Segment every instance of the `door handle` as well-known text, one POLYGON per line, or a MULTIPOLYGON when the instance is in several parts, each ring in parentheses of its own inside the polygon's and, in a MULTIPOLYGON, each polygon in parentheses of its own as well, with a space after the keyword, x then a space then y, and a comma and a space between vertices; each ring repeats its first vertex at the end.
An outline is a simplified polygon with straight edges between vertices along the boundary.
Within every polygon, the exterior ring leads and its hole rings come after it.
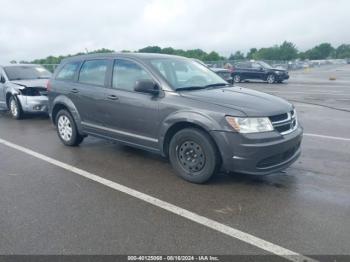
POLYGON ((114 95, 111 95, 107 96, 107 99, 112 100, 116 100, 120 99, 116 96, 114 95))
POLYGON ((79 93, 79 90, 75 88, 74 87, 71 91, 71 93, 79 93))

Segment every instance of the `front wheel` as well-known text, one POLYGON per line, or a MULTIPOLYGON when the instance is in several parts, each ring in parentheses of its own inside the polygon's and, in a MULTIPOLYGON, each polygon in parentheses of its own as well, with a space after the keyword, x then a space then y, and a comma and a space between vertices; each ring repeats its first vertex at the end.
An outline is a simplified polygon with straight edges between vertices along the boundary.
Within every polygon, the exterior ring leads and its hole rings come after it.
POLYGON ((20 104, 18 100, 15 96, 11 96, 9 100, 9 103, 10 113, 12 117, 13 118, 18 120, 22 118, 23 116, 23 112, 20 104))
POLYGON ((60 110, 56 117, 56 122, 57 132, 60 139, 63 143, 64 144, 68 146, 76 146, 80 144, 83 140, 85 138, 79 134, 74 120, 70 113, 66 110, 60 110))
POLYGON ((276 80, 274 75, 273 74, 269 74, 267 77, 267 81, 270 85, 271 84, 275 83, 275 79, 276 80))
POLYGON ((194 128, 187 128, 182 130, 181 130, 174 135, 170 142, 169 149, 169 156, 171 164, 179 176, 188 181, 194 183, 203 183, 210 179, 216 172, 219 161, 219 156, 214 143, 207 133, 201 130, 194 128))

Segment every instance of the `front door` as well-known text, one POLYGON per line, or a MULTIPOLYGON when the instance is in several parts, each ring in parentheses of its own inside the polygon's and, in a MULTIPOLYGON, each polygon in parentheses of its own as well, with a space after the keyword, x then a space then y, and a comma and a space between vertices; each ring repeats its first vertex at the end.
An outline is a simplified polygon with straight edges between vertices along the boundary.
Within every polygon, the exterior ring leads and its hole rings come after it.
POLYGON ((258 63, 254 63, 256 62, 252 63, 251 79, 263 79, 263 76, 265 72, 264 73, 264 68, 258 63))
POLYGON ((118 139, 132 144, 136 144, 151 149, 158 148, 159 116, 158 117, 159 103, 159 97, 149 94, 141 93, 133 91, 137 80, 146 79, 153 79, 150 73, 141 65, 134 61, 126 59, 116 59, 113 66, 112 83, 111 88, 107 91, 106 102, 106 109, 108 116, 105 123, 111 133, 118 139))

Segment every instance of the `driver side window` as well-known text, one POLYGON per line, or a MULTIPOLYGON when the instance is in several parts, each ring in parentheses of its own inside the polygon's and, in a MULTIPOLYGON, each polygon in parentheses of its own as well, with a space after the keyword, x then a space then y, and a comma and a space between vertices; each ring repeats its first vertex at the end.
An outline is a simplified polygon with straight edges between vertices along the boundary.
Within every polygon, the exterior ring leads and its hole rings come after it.
POLYGON ((134 88, 137 80, 153 80, 152 78, 147 71, 146 71, 140 66, 134 62, 128 60, 120 59, 116 59, 115 62, 113 69, 113 80, 112 87, 118 89, 123 89, 129 91, 134 91, 134 88))

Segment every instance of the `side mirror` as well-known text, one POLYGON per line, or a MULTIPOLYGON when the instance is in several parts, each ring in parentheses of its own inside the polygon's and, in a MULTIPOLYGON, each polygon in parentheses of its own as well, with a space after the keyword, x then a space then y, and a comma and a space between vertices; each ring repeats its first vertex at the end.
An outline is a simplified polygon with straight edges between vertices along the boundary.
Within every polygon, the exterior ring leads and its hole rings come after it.
POLYGON ((4 76, 2 74, 0 77, 0 83, 5 83, 6 81, 4 76))
POLYGON ((139 79, 141 80, 137 80, 134 89, 137 92, 139 92, 152 94, 154 95, 159 94, 159 87, 154 81, 146 79, 139 79))
POLYGON ((260 67, 259 70, 262 71, 265 69, 262 67, 260 67))

